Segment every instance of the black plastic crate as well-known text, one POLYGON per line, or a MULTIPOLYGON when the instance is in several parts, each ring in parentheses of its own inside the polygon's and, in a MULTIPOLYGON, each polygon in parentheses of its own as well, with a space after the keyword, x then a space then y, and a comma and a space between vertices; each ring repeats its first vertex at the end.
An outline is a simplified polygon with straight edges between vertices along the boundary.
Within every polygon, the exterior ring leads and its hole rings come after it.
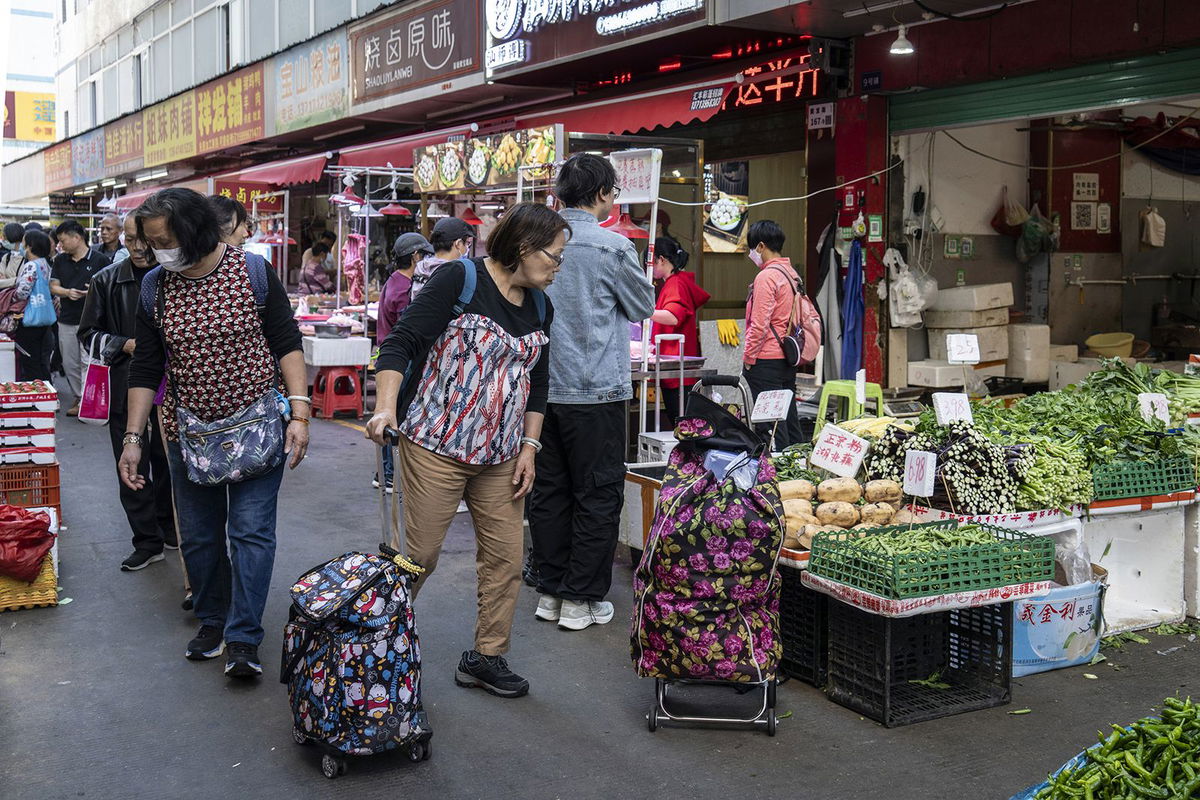
POLYGON ((892 619, 864 612, 836 600, 828 603, 828 673, 825 692, 832 700, 890 728, 1006 704, 1011 700, 1012 638, 1012 603, 1008 603, 892 619))
POLYGON ((801 581, 802 570, 781 565, 782 584, 780 608, 780 628, 783 650, 780 667, 785 674, 820 688, 824 685, 827 669, 828 645, 827 634, 828 596, 804 586, 801 581))

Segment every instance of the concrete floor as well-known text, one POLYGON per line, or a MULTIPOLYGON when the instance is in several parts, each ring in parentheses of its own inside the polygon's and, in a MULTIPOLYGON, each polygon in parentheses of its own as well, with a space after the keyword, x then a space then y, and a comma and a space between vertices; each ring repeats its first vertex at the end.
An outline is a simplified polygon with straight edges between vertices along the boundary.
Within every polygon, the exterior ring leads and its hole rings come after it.
POLYGON ((182 597, 179 563, 173 558, 135 574, 117 570, 129 550, 129 535, 119 506, 107 432, 64 420, 59 434, 68 528, 60 537, 62 596, 74 599, 68 606, 0 614, 0 796, 6 800, 69 798, 604 798, 682 797, 827 798, 1008 798, 1094 740, 1095 731, 1143 716, 1163 696, 1190 692, 1200 663, 1200 643, 1160 639, 1112 656, 1121 671, 1104 664, 1016 680, 1010 706, 889 730, 827 701, 819 691, 794 681, 780 688, 780 734, 645 728, 652 684, 636 678, 628 658, 629 564, 615 564, 616 622, 571 634, 533 619, 536 595, 525 587, 509 662, 533 684, 526 699, 504 700, 454 686, 451 673, 462 649, 470 647, 475 598, 472 531, 465 516, 458 517, 437 572, 416 606, 425 661, 424 698, 435 731, 433 759, 420 765, 392 755, 351 761, 349 775, 332 782, 320 776, 316 751, 292 744, 285 688, 275 680, 289 584, 307 568, 350 549, 371 549, 380 539, 370 479, 375 455, 356 431, 334 423, 314 423, 312 458, 286 478, 280 500, 279 549, 262 650, 267 674, 257 685, 232 684, 222 676, 220 662, 188 663, 182 653, 197 625, 178 605, 182 597), (1186 648, 1162 657, 1155 651, 1179 644, 1186 648), (1033 709, 1029 715, 1010 716, 1017 707, 1033 709))

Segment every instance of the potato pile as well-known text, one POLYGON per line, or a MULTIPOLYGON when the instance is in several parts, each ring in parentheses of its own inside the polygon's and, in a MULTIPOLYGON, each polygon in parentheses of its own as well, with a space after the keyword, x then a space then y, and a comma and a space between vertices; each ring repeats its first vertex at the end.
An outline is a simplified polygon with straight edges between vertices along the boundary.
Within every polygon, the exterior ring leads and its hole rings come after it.
POLYGON ((864 486, 851 478, 835 478, 826 480, 815 486, 809 480, 792 480, 779 482, 779 489, 783 503, 786 528, 784 547, 791 549, 810 549, 814 535, 821 531, 863 530, 890 525, 906 524, 912 521, 911 513, 902 509, 902 485, 892 480, 873 480, 864 486))

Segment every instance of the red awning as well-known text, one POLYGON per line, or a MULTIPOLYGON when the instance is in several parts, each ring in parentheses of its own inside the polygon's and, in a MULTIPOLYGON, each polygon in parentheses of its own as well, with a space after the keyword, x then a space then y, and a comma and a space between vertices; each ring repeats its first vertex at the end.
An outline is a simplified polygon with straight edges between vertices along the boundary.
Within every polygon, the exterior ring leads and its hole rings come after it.
POLYGON ((116 198, 114 205, 114 210, 123 213, 131 211, 136 208, 146 199, 151 195, 166 187, 160 186, 155 186, 150 188, 137 190, 116 198))
POLYGON ((386 167, 389 163, 396 168, 413 166, 413 151, 418 148, 444 143, 449 137, 465 133, 470 134, 470 128, 459 126, 436 132, 422 132, 366 145, 339 150, 338 165, 345 167, 386 167))
POLYGON ((537 127, 561 122, 567 132, 606 134, 623 134, 697 121, 707 121, 720 110, 725 99, 734 86, 732 77, 716 80, 588 102, 579 105, 517 117, 519 127, 537 127))
POLYGON ((216 176, 216 180, 238 181, 267 184, 278 187, 283 187, 316 182, 322 177, 327 161, 327 153, 322 153, 248 168, 216 176))

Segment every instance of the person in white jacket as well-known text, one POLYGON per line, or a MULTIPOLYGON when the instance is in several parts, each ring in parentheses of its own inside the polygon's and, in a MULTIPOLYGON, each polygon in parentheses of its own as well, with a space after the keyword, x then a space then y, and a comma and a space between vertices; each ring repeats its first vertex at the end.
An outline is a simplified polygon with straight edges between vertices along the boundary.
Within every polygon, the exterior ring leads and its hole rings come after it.
POLYGON ((4 226, 3 254, 0 258, 0 289, 9 288, 15 285, 18 273, 22 264, 25 262, 24 251, 22 243, 25 232, 24 227, 18 223, 10 222, 4 226))

